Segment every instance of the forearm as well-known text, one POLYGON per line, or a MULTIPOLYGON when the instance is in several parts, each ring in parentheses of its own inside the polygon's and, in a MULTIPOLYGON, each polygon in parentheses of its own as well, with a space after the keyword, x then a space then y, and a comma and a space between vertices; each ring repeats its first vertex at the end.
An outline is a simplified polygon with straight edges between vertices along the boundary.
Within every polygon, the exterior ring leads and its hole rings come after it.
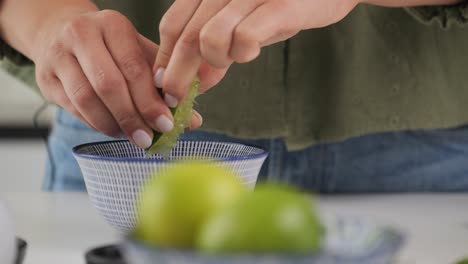
POLYGON ((390 7, 402 7, 421 6, 442 5, 447 5, 454 4, 464 1, 462 0, 358 0, 359 3, 369 4, 390 7))
POLYGON ((0 36, 4 41, 29 58, 33 58, 33 48, 41 36, 41 31, 53 22, 72 15, 79 14, 98 9, 90 0, 69 0, 65 1, 61 0, 0 0, 0 36))

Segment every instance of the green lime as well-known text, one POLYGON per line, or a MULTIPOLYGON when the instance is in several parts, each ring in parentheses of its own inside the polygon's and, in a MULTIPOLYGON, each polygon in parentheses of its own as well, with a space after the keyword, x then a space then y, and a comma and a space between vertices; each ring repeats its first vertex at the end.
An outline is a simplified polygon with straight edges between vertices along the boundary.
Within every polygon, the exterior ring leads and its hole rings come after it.
POLYGON ((308 197, 292 188, 275 185, 264 185, 259 187, 253 192, 247 193, 233 204, 221 210, 205 222, 198 237, 196 246, 201 251, 209 254, 228 253, 275 253, 298 254, 311 254, 317 251, 320 246, 322 227, 315 211, 314 205, 308 197))
POLYGON ((176 145, 179 137, 190 124, 192 115, 192 111, 195 99, 198 94, 198 91, 200 86, 200 82, 197 77, 191 84, 187 95, 181 103, 175 108, 171 109, 173 115, 174 121, 174 127, 171 131, 162 134, 154 130, 154 135, 152 144, 146 151, 146 155, 159 154, 164 157, 168 157, 171 151, 176 145))
POLYGON ((239 177, 229 170, 207 162, 196 161, 183 161, 152 179, 144 188, 141 194, 141 202, 138 207, 138 221, 135 234, 136 238, 160 247, 179 248, 193 248, 195 238, 201 224, 214 212, 228 205, 238 198, 241 193, 246 190, 239 177))

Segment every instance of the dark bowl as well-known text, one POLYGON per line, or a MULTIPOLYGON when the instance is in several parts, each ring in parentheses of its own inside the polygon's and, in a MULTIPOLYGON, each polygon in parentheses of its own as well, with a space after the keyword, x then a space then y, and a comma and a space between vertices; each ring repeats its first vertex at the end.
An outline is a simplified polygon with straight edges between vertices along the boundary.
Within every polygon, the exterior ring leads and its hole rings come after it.
POLYGON ((24 260, 26 253, 27 246, 27 242, 24 240, 20 238, 18 238, 16 239, 17 243, 17 253, 15 261, 15 264, 22 264, 24 260))
POLYGON ((119 246, 115 245, 108 245, 100 247, 99 247, 88 250, 85 255, 86 264, 126 264, 121 253, 120 248, 119 246))
POLYGON ((209 256, 188 250, 164 249, 155 247, 129 237, 126 238, 123 245, 123 254, 128 263, 135 264, 387 264, 394 263, 397 254, 403 243, 403 235, 399 232, 391 227, 381 226, 368 221, 352 218, 330 218, 325 224, 326 229, 321 248, 318 253, 302 256, 295 255, 271 254, 225 254, 209 256))

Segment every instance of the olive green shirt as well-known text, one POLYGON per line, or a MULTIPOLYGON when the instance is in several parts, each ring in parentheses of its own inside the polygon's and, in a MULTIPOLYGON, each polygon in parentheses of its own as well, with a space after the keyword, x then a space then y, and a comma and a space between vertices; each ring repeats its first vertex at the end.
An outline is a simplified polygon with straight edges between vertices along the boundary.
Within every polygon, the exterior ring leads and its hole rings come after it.
MULTIPOLYGON (((198 109, 204 117, 204 129, 249 138, 283 137, 290 149, 298 149, 320 142, 330 142, 370 133, 411 129, 430 129, 454 127, 468 123, 468 30, 465 26, 468 22, 468 4, 465 2, 459 5, 410 8, 387 8, 363 5, 359 6, 341 22, 325 28, 304 31, 287 41, 264 48, 259 58, 249 64, 233 65, 226 76, 217 87, 199 98, 198 109)), ((158 42, 157 23, 172 1, 113 1, 103 0, 96 2, 103 8, 116 9, 127 15, 141 33, 158 42)), ((9 57, 13 62, 3 63, 9 70, 34 86, 33 67, 16 66, 29 61, 3 43, 0 47, 0 56, 9 57)))

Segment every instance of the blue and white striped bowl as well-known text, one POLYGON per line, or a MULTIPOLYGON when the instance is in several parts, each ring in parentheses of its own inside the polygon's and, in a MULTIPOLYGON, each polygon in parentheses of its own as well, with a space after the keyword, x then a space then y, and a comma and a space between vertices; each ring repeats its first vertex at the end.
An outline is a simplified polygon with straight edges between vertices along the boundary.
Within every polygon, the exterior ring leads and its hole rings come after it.
POLYGON ((109 224, 121 232, 126 233, 134 229, 137 222, 136 205, 139 199, 139 192, 141 187, 152 175, 156 175, 170 168, 176 160, 199 159, 208 159, 213 161, 214 165, 227 167, 241 177, 242 182, 250 188, 254 188, 261 168, 267 156, 267 152, 259 147, 237 143, 204 141, 178 141, 176 147, 171 151, 170 156, 166 159, 158 155, 147 156, 144 150, 137 147, 125 140, 89 143, 77 146, 73 148, 74 155, 79 165, 84 178, 88 194, 93 205, 109 224))

